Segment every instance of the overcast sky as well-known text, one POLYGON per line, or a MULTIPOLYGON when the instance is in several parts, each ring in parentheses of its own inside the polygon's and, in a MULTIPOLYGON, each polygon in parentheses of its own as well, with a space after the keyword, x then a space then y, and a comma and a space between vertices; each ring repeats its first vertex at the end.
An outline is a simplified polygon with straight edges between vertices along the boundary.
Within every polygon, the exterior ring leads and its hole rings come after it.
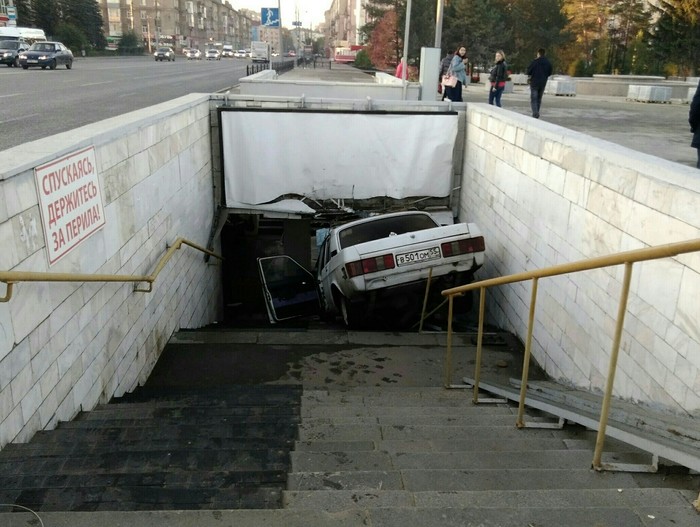
POLYGON ((299 20, 303 26, 308 27, 310 23, 314 27, 324 21, 324 12, 332 5, 332 0, 228 0, 231 5, 236 9, 247 8, 260 13, 261 8, 275 8, 279 6, 281 10, 282 26, 288 28, 293 28, 292 23, 296 17, 297 9, 299 20))

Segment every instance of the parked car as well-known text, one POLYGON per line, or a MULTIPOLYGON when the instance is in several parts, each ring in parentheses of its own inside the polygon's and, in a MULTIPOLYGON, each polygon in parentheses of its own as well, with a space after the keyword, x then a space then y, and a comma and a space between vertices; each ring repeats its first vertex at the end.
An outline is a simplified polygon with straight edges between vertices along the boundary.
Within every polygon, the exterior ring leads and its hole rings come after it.
POLYGON ((43 41, 41 42, 36 42, 30 46, 28 50, 19 54, 19 63, 24 70, 30 67, 40 67, 45 70, 48 67, 53 70, 60 65, 65 65, 67 69, 71 69, 74 57, 70 49, 59 42, 43 41))
POLYGON ((187 50, 186 55, 187 59, 190 60, 201 60, 201 51, 198 49, 193 49, 195 48, 187 50))
POLYGON ((19 59, 19 55, 30 47, 29 43, 20 39, 14 40, 4 40, 0 41, 0 64, 5 64, 9 67, 20 67, 19 59))
POLYGON ((205 56, 206 60, 219 60, 221 59, 221 55, 219 51, 215 48, 211 48, 206 51, 205 56))
POLYGON ((154 53, 154 57, 155 61, 165 61, 163 60, 171 61, 175 61, 175 52, 169 47, 158 47, 154 53))
POLYGON ((348 327, 362 326, 370 315, 388 313, 400 323, 416 320, 420 312, 427 278, 432 269, 431 289, 438 297, 440 290, 473 281, 474 272, 484 264, 484 239, 478 227, 471 223, 441 225, 427 212, 411 211, 379 215, 354 221, 330 229, 320 248, 315 273, 309 272, 287 256, 263 257, 258 260, 270 322, 275 322, 300 315, 309 315, 315 307, 325 319, 340 314, 348 327))

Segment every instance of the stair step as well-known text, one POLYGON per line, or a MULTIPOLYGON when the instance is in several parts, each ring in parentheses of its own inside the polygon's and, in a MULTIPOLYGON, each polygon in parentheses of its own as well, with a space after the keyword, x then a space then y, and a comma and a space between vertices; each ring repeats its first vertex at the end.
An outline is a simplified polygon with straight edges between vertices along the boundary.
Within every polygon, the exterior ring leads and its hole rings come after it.
POLYGON ((296 435, 296 424, 283 424, 269 423, 243 427, 237 426, 198 426, 194 425, 172 426, 146 426, 130 428, 111 427, 107 428, 95 427, 91 428, 59 427, 53 430, 37 432, 32 440, 47 443, 71 441, 117 441, 167 439, 176 438, 182 441, 193 441, 200 437, 217 438, 258 438, 262 440, 269 437, 277 438, 284 437, 293 439, 296 435))
POLYGON ((165 471, 146 473, 122 473, 102 474, 98 473, 78 474, 19 474, 11 476, 5 475, 0 478, 2 482, 2 488, 14 489, 66 488, 71 487, 108 487, 112 486, 170 488, 181 488, 186 485, 191 488, 228 488, 234 486, 247 486, 256 485, 267 486, 284 485, 287 478, 287 472, 285 468, 280 470, 252 471, 193 470, 170 472, 165 471))
POLYGON ((409 419, 427 416, 463 417, 502 416, 511 416, 514 420, 517 415, 517 408, 513 408, 503 405, 487 407, 483 406, 457 405, 448 406, 434 405, 410 406, 383 406, 379 405, 369 406, 362 404, 334 405, 302 405, 301 414, 305 419, 312 418, 335 418, 340 419, 358 417, 389 417, 409 419))
MULTIPOLYGON (((440 426, 463 427, 486 426, 506 426, 515 427, 517 416, 512 414, 504 415, 481 414, 464 416, 454 415, 437 415, 395 416, 389 415, 374 417, 365 416, 357 417, 303 417, 303 423, 305 428, 332 424, 336 426, 350 425, 355 426, 370 426, 374 425, 385 426, 404 426, 408 423, 412 426, 440 426)), ((527 421, 544 423, 557 422, 553 418, 529 417, 527 421)))
POLYGON ((138 486, 134 487, 123 486, 93 487, 82 486, 44 489, 27 489, 18 491, 0 490, 0 498, 5 503, 13 503, 38 511, 98 511, 138 510, 227 509, 267 509, 280 508, 283 488, 253 486, 221 489, 197 488, 159 488, 138 486))
POLYGON ((279 416, 292 415, 297 416, 301 413, 298 405, 288 406, 185 406, 173 401, 159 403, 127 403, 100 405, 93 409, 79 414, 75 419, 103 419, 107 418, 116 419, 130 418, 135 419, 150 419, 154 418, 167 419, 188 419, 201 417, 224 416, 240 417, 253 416, 279 416))
POLYGON ((263 415, 237 416, 223 415, 176 417, 150 417, 138 418, 102 416, 80 417, 76 420, 61 422, 58 428, 63 429, 75 428, 86 429, 111 428, 163 427, 182 427, 189 426, 212 427, 222 426, 241 427, 247 427, 251 425, 260 425, 264 426, 269 424, 281 426, 286 425, 292 426, 298 424, 302 418, 296 416, 279 414, 277 415, 263 415))
POLYGON ((164 402, 169 401, 191 406, 215 406, 224 404, 229 405, 243 406, 248 405, 252 406, 290 404, 299 404, 303 388, 299 385, 229 385, 211 388, 155 387, 141 387, 132 392, 111 400, 111 404, 143 402, 164 402))
POLYGON ((440 469, 314 472, 293 472, 288 475, 288 490, 402 490, 421 491, 508 490, 531 489, 543 490, 552 489, 596 489, 638 487, 634 477, 627 473, 599 473, 587 468, 547 469, 512 469, 504 467, 495 469, 440 469))
MULTIPOLYGON (((548 438, 540 437, 531 438, 527 435, 531 430, 523 430, 519 436, 511 438, 502 438, 497 441, 487 438, 453 439, 449 440, 440 438, 417 440, 341 441, 295 441, 294 450, 298 452, 307 451, 314 452, 367 451, 400 452, 418 452, 422 453, 459 451, 461 452, 490 451, 494 452, 522 450, 587 450, 593 452, 595 445, 595 433, 583 431, 579 438, 570 434, 570 438, 561 436, 548 438)), ((605 445, 605 452, 641 452, 622 442, 611 439, 607 439, 605 445)))
MULTIPOLYGON (((592 460, 592 452, 588 450, 528 450, 500 451, 496 452, 486 450, 462 452, 456 451, 439 453, 363 451, 347 452, 343 451, 333 452, 291 452, 292 472, 324 472, 357 470, 362 471, 419 470, 425 467, 432 469, 461 469, 476 470, 497 469, 505 466, 511 469, 540 469, 570 467, 575 468, 590 468, 592 460)), ((642 459, 639 454, 625 453, 617 453, 606 458, 619 463, 635 463, 650 462, 647 458, 642 459)))
POLYGON ((562 508, 641 507, 688 507, 694 498, 692 492, 686 490, 646 488, 631 488, 622 490, 614 489, 489 490, 479 491, 420 491, 416 492, 397 490, 336 490, 296 491, 284 490, 283 495, 283 504, 286 509, 337 511, 352 509, 372 509, 389 507, 442 509, 447 508, 491 508, 502 509, 508 504, 512 507, 558 509, 562 508))
POLYGON ((189 440, 181 440, 177 438, 137 440, 114 442, 91 442, 87 444, 74 441, 48 443, 34 440, 28 443, 7 444, 2 452, 0 459, 9 458, 21 458, 40 455, 53 456, 59 455, 74 456, 88 455, 105 452, 119 452, 166 451, 185 448, 193 451, 220 450, 243 450, 263 447, 288 451, 294 447, 294 438, 253 438, 252 439, 200 437, 189 440))
POLYGON ((261 471, 278 470, 285 470, 288 464, 289 457, 286 451, 260 449, 256 450, 234 451, 215 450, 211 451, 195 451, 187 450, 136 452, 105 452, 93 454, 88 456, 68 457, 64 455, 31 457, 20 460, 16 458, 0 461, 0 475, 27 474, 77 474, 144 473, 164 471, 193 470, 261 471))
MULTIPOLYGON (((475 439, 494 439, 492 440, 522 438, 524 434, 522 430, 516 428, 513 424, 501 426, 446 426, 414 425, 410 424, 402 425, 388 425, 314 424, 307 425, 304 420, 299 426, 299 440, 304 441, 327 440, 367 440, 371 441, 392 440, 429 440, 435 438, 446 440, 475 439)), ((549 429, 528 429, 526 433, 529 438, 554 438, 560 436, 562 431, 549 429)))

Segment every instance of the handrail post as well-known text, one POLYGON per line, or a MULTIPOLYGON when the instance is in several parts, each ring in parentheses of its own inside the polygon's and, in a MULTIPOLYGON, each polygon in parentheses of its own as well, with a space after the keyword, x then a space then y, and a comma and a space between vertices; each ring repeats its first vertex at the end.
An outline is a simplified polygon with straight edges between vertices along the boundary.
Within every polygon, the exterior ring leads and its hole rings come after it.
POLYGON ((451 384, 452 353, 452 327, 453 305, 453 295, 448 296, 448 319, 447 342, 445 362, 444 383, 445 388, 449 388, 451 384))
POLYGON ((478 396, 481 364, 483 337, 483 331, 485 315, 485 302, 486 288, 482 286, 479 290, 480 292, 479 315, 477 342, 473 392, 473 403, 478 405, 478 396))
POLYGON ((622 333, 627 306, 633 262, 626 262, 618 310, 617 320, 611 353, 605 392, 602 404, 601 413, 595 448, 594 456, 592 464, 594 469, 600 470, 601 466, 602 451, 603 447, 611 400, 622 333))
POLYGON ((533 333, 538 284, 538 277, 532 278, 532 286, 528 325, 528 331, 525 346, 523 361, 520 394, 518 413, 516 423, 516 427, 521 428, 525 426, 523 421, 525 401, 527 389, 531 351, 532 337, 533 333))
POLYGON ((4 297, 0 297, 0 303, 4 303, 9 301, 11 299, 13 291, 13 286, 14 282, 10 281, 6 282, 5 281, 6 289, 6 293, 4 297))
POLYGON ((426 284, 423 305, 418 332, 422 334, 424 320, 426 316, 426 312, 429 294, 432 277, 432 272, 434 268, 430 267, 426 284))

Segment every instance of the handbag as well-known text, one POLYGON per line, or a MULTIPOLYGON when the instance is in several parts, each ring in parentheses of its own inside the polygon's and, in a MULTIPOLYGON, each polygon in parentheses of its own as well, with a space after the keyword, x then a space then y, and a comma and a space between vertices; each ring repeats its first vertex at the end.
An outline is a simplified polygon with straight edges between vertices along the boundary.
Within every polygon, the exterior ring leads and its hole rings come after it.
POLYGON ((457 78, 448 72, 447 74, 443 75, 442 79, 442 83, 444 87, 455 87, 457 83, 457 78))

